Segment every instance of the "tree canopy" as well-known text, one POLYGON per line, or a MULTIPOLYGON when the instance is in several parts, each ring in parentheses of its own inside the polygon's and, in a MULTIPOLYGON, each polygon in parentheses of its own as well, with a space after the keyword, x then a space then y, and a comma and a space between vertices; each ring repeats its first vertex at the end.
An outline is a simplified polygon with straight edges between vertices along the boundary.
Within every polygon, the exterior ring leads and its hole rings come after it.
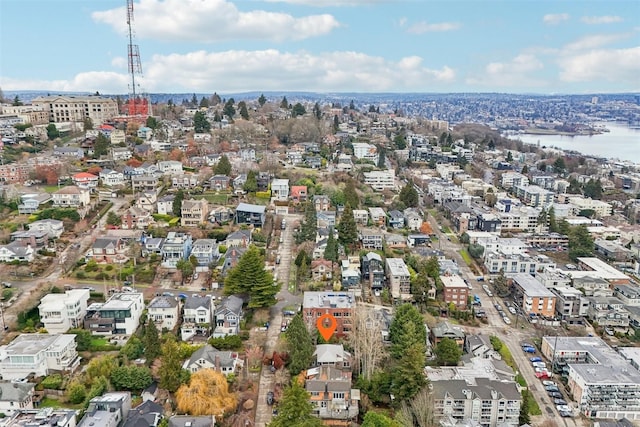
POLYGON ((291 385, 285 388, 283 396, 278 405, 278 413, 267 426, 272 427, 323 427, 322 421, 312 415, 313 406, 309 399, 310 395, 298 382, 294 380, 291 385))
POLYGON ((184 199, 184 191, 181 189, 179 189, 174 196, 174 199, 172 203, 172 214, 180 218, 181 214, 182 203, 184 199))
POLYGON ((315 348, 310 334, 300 313, 294 316, 285 333, 289 355, 287 363, 290 371, 293 376, 299 374, 302 370, 306 369, 310 366, 315 348))
POLYGON ((353 246, 357 242, 358 236, 357 226, 356 226, 351 205, 347 203, 342 214, 339 222, 337 226, 338 235, 338 239, 340 243, 346 246, 353 246))
POLYGON ((229 414, 236 410, 238 402, 236 394, 229 391, 229 385, 225 376, 221 373, 213 369, 202 369, 192 375, 188 385, 184 384, 176 391, 176 399, 178 411, 196 416, 205 415, 214 415, 221 418, 225 414, 229 414))
POLYGON ((317 215, 315 205, 312 201, 307 201, 305 205, 305 215, 300 227, 300 231, 296 235, 296 241, 298 244, 306 241, 315 242, 316 237, 317 233, 317 215))
POLYGON ((206 133, 211 130, 211 126, 209 122, 206 117, 205 112, 197 111, 194 115, 193 119, 194 131, 196 133, 206 133))
POLYGON ((226 155, 222 155, 215 167, 214 172, 217 175, 221 175, 230 176, 232 169, 231 163, 226 155))
POLYGON ((417 191, 414 187, 412 183, 408 182, 401 190, 399 196, 400 201, 402 201, 406 207, 414 207, 418 206, 419 202, 419 196, 417 191))
POLYGON ((237 265, 230 270, 225 280, 224 287, 225 294, 246 294, 250 296, 249 308, 269 307, 275 303, 275 296, 278 289, 273 283, 273 275, 265 269, 265 265, 264 258, 256 246, 251 245, 238 261, 237 265))
POLYGON ((454 340, 449 338, 444 337, 436 347, 434 351, 438 364, 442 366, 457 366, 459 362, 462 355, 462 351, 454 340))
POLYGON ((161 348, 161 365, 158 371, 160 381, 159 383, 160 387, 169 391, 170 392, 174 392, 184 383, 189 380, 189 372, 181 368, 183 359, 182 360, 179 347, 174 338, 172 337, 165 341, 161 348))

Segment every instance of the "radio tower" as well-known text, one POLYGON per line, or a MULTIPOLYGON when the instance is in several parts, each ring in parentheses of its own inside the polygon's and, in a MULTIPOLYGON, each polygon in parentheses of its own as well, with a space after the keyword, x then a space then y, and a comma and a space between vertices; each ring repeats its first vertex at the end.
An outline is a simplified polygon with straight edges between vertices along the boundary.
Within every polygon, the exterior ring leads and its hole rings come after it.
POLYGON ((146 116, 149 114, 148 101, 143 97, 139 97, 136 93, 136 75, 142 75, 142 69, 138 44, 133 43, 134 39, 133 24, 134 18, 133 9, 133 0, 127 0, 127 21, 129 42, 128 47, 128 69, 131 79, 129 95, 129 99, 127 103, 126 113, 130 116, 146 116))

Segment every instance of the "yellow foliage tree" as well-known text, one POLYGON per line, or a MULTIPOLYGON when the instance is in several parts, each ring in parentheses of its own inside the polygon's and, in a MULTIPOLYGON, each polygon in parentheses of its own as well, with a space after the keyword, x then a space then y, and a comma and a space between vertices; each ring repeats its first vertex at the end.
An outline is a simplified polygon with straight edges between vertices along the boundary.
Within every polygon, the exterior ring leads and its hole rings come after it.
POLYGON ((179 412, 187 413, 194 416, 203 415, 212 415, 221 416, 225 413, 231 413, 236 409, 238 402, 236 394, 230 392, 226 378, 223 374, 213 369, 203 369, 193 374, 188 385, 183 385, 176 391, 176 398, 179 412))

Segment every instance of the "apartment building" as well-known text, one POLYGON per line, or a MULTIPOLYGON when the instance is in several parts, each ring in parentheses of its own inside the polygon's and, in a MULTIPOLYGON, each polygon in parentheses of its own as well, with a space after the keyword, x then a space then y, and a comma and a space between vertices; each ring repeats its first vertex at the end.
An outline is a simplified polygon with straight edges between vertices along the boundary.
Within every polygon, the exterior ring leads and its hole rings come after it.
POLYGON ((576 208, 576 211, 587 210, 593 210, 598 218, 600 218, 612 215, 613 210, 612 206, 608 203, 604 202, 600 200, 595 200, 590 198, 586 198, 582 196, 568 196, 568 202, 576 208))
POLYGON ((103 335, 107 336, 116 335, 132 335, 138 329, 140 317, 144 309, 143 294, 138 292, 126 292, 113 294, 105 303, 92 303, 87 309, 87 314, 84 320, 84 328, 89 330, 94 335, 103 335))
POLYGON ((536 185, 520 185, 513 187, 515 195, 526 205, 539 208, 543 208, 554 202, 554 193, 536 185))
POLYGON ((391 295, 394 300, 406 301, 412 299, 410 279, 410 273, 408 268, 403 259, 399 258, 387 258, 385 262, 385 271, 391 295))
POLYGON ((177 262, 182 259, 188 259, 192 250, 192 237, 190 234, 178 232, 169 232, 163 243, 161 250, 162 266, 168 268, 176 268, 177 262))
POLYGON ((317 318, 325 314, 332 314, 336 321, 335 335, 339 338, 349 335, 353 327, 353 315, 355 308, 355 293, 350 291, 344 292, 326 292, 304 292, 302 314, 308 329, 313 330, 316 326, 317 318))
POLYGON ((556 268, 555 262, 547 256, 539 254, 537 255, 531 255, 527 253, 506 255, 499 252, 486 252, 485 257, 484 264, 487 270, 491 274, 498 274, 502 270, 505 274, 526 273, 534 276, 540 272, 547 268, 556 268))
POLYGON ((585 297, 581 291, 573 287, 567 286, 556 286, 550 289, 556 296, 556 313, 559 318, 569 324, 584 324, 584 318, 588 315, 589 301, 587 297, 585 297))
POLYGON ((383 250, 383 235, 380 231, 373 229, 365 229, 367 228, 359 230, 359 237, 362 249, 377 250, 383 250))
POLYGON ((395 189, 395 172, 391 169, 392 170, 378 171, 363 172, 364 178, 364 184, 371 186, 372 190, 381 191, 387 189, 395 189))
POLYGON ((8 380, 24 378, 33 373, 36 377, 49 375, 52 371, 71 372, 81 363, 76 350, 76 334, 53 334, 23 333, 15 338, 9 345, 0 346, 0 373, 3 380, 8 380))
POLYGON ((380 293, 384 287, 385 283, 385 271, 384 264, 380 255, 374 252, 369 252, 362 256, 360 264, 361 264, 361 273, 362 279, 368 287, 370 287, 371 291, 375 293, 380 293))
POLYGON ((86 119, 91 119, 94 126, 98 126, 118 115, 118 107, 115 99, 98 96, 42 96, 34 99, 31 103, 34 107, 39 107, 43 110, 48 112, 49 116, 49 122, 59 123, 72 122, 82 123, 86 119))
POLYGON ((534 313, 538 315, 549 317, 553 317, 555 313, 556 295, 539 282, 536 278, 526 273, 519 273, 509 276, 513 281, 515 289, 515 295, 514 300, 518 303, 525 313, 534 313))
POLYGON ((509 190, 515 186, 525 186, 529 185, 529 180, 527 176, 520 173, 516 172, 509 171, 502 174, 501 179, 501 185, 503 189, 509 190))
POLYGON ((522 206, 517 208, 511 208, 509 212, 500 212, 499 217, 501 224, 501 228, 502 232, 527 232, 531 233, 540 232, 547 226, 539 224, 538 220, 541 211, 535 208, 526 206, 522 206))
POLYGON ((89 289, 75 289, 68 290, 61 294, 48 294, 42 297, 38 309, 41 321, 49 334, 61 334, 66 332, 72 328, 81 328, 87 309, 87 304, 90 294, 89 289))
POLYGON ((464 310, 468 307, 469 290, 468 286, 460 276, 456 275, 444 275, 439 277, 443 284, 443 288, 444 302, 455 305, 458 310, 464 310))
POLYGON ((192 199, 188 200, 183 200, 181 207, 181 225, 185 227, 196 227, 206 222, 209 214, 209 205, 206 199, 201 199, 197 200, 192 199))
POLYGON ((16 106, 8 104, 3 104, 1 109, 3 115, 15 115, 21 119, 22 123, 28 123, 35 126, 40 125, 45 125, 49 123, 49 112, 44 110, 42 107, 33 105, 24 105, 16 106))
POLYGON ((551 361, 556 371, 561 372, 567 377, 567 387, 571 395, 578 405, 580 412, 588 418, 640 420, 640 372, 626 359, 613 349, 599 337, 576 337, 546 336, 542 339, 541 350, 542 354, 551 361))
POLYGON ((377 148, 375 145, 367 143, 353 143, 353 153, 356 158, 360 160, 368 160, 373 162, 377 162, 378 158, 377 148))

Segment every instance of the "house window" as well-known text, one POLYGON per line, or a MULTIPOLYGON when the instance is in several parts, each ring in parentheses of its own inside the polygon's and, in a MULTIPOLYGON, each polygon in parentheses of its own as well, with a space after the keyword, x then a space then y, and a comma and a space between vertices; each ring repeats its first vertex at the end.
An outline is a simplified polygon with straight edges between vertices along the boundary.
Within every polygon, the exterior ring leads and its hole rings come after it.
POLYGON ((344 399, 345 395, 345 393, 343 392, 334 392, 333 394, 333 398, 336 399, 344 399))

